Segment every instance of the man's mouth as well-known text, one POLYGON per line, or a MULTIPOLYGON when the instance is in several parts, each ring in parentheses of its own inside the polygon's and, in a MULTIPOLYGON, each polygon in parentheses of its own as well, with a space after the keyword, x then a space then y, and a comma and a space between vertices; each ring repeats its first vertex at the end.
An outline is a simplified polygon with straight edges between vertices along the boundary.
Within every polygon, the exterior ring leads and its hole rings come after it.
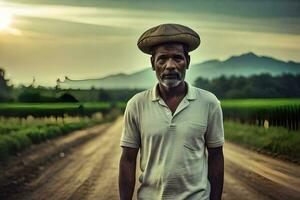
POLYGON ((165 79, 178 79, 179 77, 179 75, 177 74, 164 74, 163 77, 165 79))

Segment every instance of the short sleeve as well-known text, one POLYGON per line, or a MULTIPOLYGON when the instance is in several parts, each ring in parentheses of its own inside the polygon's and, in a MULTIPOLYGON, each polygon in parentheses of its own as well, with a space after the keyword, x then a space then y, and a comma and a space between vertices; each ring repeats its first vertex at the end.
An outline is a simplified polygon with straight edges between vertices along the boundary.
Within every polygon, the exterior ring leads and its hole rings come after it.
POLYGON ((217 102, 212 105, 211 108, 210 115, 209 113, 208 126, 206 136, 206 143, 207 147, 212 148, 218 147, 223 145, 224 143, 224 133, 223 120, 223 116, 221 107, 220 102, 218 99, 217 102))
POLYGON ((132 101, 128 101, 125 111, 124 116, 123 123, 122 134, 120 144, 120 146, 124 147, 139 148, 140 146, 140 132, 138 128, 137 111, 133 102, 132 101))

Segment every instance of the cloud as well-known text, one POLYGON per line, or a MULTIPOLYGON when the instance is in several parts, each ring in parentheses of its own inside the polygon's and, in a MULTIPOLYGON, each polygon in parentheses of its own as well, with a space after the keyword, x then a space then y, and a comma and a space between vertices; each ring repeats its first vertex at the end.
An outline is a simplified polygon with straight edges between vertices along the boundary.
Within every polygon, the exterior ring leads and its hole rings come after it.
POLYGON ((56 78, 67 75, 76 79, 92 77, 98 77, 112 73, 136 71, 149 65, 148 56, 142 54, 136 47, 136 42, 139 36, 148 28, 162 23, 180 23, 191 27, 197 31, 202 39, 201 47, 192 53, 192 64, 210 59, 224 59, 236 54, 252 51, 261 55, 268 55, 286 60, 299 60, 300 26, 299 13, 295 11, 299 4, 295 1, 288 1, 290 4, 279 1, 264 0, 251 2, 247 0, 239 1, 198 1, 194 0, 188 1, 160 1, 156 0, 152 1, 141 0, 137 1, 122 0, 86 0, 82 1, 74 0, 27 0, 13 1, 0 2, 0 7, 14 15, 14 21, 11 28, 20 31, 21 35, 16 35, 1 33, 0 38, 0 66, 5 66, 12 75, 15 82, 31 80, 32 75, 36 76, 37 81, 41 81, 55 83, 56 78))
MULTIPOLYGON (((300 34, 300 13, 294 12, 295 8, 299 7, 300 3, 293 2, 289 4, 279 2, 286 2, 284 1, 246 1, 227 1, 221 4, 217 2, 211 3, 192 1, 188 3, 180 1, 171 4, 170 0, 163 3, 144 1, 139 1, 139 3, 133 3, 133 1, 108 1, 94 1, 88 0, 83 2, 88 5, 82 6, 76 1, 68 1, 42 1, 43 2, 52 4, 41 4, 41 1, 34 1, 30 2, 40 2, 40 4, 20 4, 10 3, 4 4, 8 10, 18 16, 28 17, 32 17, 51 20, 64 21, 65 23, 70 22, 70 27, 74 27, 73 23, 100 26, 104 29, 109 27, 114 28, 122 28, 123 30, 116 30, 115 33, 127 33, 145 30, 147 28, 162 23, 171 22, 188 24, 200 27, 203 29, 232 30, 236 30, 256 32, 267 32, 295 34, 300 34), (156 6, 160 9, 150 9, 156 6)), ((82 25, 82 29, 86 28, 82 25)))
POLYGON ((155 0, 150 1, 148 0, 87 0, 82 1, 74 0, 11 0, 8 2, 16 2, 34 5, 36 4, 53 5, 67 5, 87 7, 101 7, 120 8, 141 10, 149 10, 153 11, 157 10, 162 11, 168 11, 172 10, 178 12, 185 12, 185 11, 202 13, 203 12, 208 13, 225 15, 243 17, 259 17, 257 18, 266 17, 300 17, 299 8, 300 10, 300 2, 296 0, 228 0, 224 1, 214 0, 209 1, 205 0, 163 0, 165 1, 155 0))
POLYGON ((91 39, 97 39, 113 37, 113 36, 118 37, 126 37, 134 32, 130 29, 122 27, 117 27, 102 25, 98 25, 69 21, 58 19, 29 17, 15 17, 15 21, 14 26, 18 29, 24 31, 24 36, 37 35, 36 40, 43 37, 46 39, 54 39, 54 38, 58 39, 60 38, 66 40, 79 38, 88 40, 91 39))

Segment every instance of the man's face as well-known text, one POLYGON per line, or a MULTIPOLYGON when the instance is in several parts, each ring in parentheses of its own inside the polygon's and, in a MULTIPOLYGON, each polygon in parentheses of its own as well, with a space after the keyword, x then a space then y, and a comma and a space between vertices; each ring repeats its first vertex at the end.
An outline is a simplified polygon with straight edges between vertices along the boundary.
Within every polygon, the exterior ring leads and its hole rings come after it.
POLYGON ((186 69, 188 69, 190 58, 188 54, 185 55, 183 46, 182 44, 174 43, 169 43, 167 44, 163 44, 156 47, 154 55, 151 58, 152 70, 156 71, 156 75, 159 82, 164 86, 168 88, 176 87, 177 86, 183 81, 185 77, 186 69))

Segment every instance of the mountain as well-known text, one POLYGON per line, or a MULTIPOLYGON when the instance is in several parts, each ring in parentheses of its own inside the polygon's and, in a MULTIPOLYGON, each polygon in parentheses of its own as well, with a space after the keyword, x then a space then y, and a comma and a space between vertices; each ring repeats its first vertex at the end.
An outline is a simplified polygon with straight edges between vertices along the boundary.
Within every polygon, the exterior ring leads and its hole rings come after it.
MULTIPOLYGON (((237 56, 233 56, 224 61, 216 60, 210 60, 205 62, 192 65, 187 71, 186 78, 187 82, 193 83, 197 77, 201 77, 211 79, 222 75, 229 76, 233 75, 240 76, 248 76, 256 74, 267 73, 274 75, 278 75, 285 73, 300 74, 300 63, 296 63, 291 61, 287 62, 264 56, 259 56, 251 52, 237 56)), ((72 80, 66 77, 64 81, 57 80, 61 88, 72 88, 89 89, 92 87, 96 88, 115 89, 123 89, 130 88, 143 89, 150 88, 156 83, 156 77, 154 71, 150 68, 130 74, 120 74, 112 75, 97 79, 72 80)))

